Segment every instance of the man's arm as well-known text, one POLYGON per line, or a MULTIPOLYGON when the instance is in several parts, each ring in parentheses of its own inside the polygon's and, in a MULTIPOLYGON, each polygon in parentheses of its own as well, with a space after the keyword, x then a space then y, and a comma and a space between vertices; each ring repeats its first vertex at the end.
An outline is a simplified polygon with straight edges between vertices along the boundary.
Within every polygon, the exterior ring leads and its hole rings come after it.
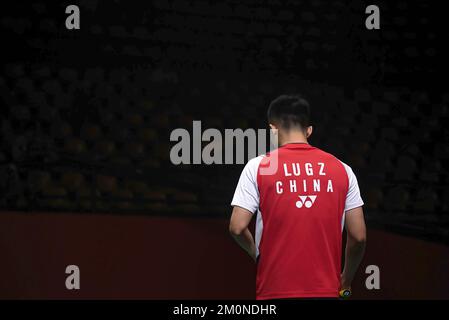
POLYGON ((346 211, 345 221, 345 225, 347 233, 347 238, 345 256, 345 263, 343 271, 341 275, 341 289, 350 289, 354 276, 364 255, 366 240, 366 229, 362 207, 358 207, 353 209, 346 211))
POLYGON ((252 218, 253 214, 249 211, 243 208, 236 206, 234 206, 229 226, 229 231, 232 236, 239 245, 250 255, 253 260, 256 260, 256 249, 254 239, 251 233, 248 228, 248 226, 252 218))

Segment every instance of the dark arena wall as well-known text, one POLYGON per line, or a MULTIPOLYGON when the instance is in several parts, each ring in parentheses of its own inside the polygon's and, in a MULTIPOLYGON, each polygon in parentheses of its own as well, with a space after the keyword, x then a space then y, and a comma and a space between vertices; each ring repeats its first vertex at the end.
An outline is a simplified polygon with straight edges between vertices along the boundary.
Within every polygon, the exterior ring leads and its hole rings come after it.
MULTIPOLYGON (((0 299, 102 299, 254 299, 255 267, 248 256, 239 250, 229 237, 227 219, 168 218, 162 217, 106 215, 98 214, 23 213, 3 212, 0 216, 0 241, 1 263, 0 299), (64 285, 66 277, 65 267, 72 264, 79 265, 81 275, 80 290, 68 291, 64 285)), ((365 257, 355 280, 353 290, 355 299, 449 299, 449 248, 444 245, 370 228, 368 232, 369 242, 365 257), (368 265, 377 265, 380 269, 380 290, 367 290, 364 285, 367 274, 363 273, 368 265)))

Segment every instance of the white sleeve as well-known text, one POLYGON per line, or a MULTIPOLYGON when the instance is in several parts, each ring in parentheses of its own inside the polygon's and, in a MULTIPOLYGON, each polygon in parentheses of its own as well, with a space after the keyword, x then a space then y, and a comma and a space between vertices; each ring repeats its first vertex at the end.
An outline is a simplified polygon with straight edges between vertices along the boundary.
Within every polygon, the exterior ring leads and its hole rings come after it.
POLYGON ((259 165, 263 157, 259 156, 250 160, 246 165, 243 170, 240 176, 233 198, 231 204, 233 206, 238 206, 243 208, 253 213, 255 213, 259 207, 259 202, 260 198, 259 193, 257 182, 257 174, 259 165))
POLYGON ((361 197, 360 191, 356 176, 355 175, 351 168, 346 164, 342 162, 345 168, 346 172, 348 176, 349 182, 348 192, 346 197, 345 208, 345 212, 347 211, 364 205, 364 203, 361 197))

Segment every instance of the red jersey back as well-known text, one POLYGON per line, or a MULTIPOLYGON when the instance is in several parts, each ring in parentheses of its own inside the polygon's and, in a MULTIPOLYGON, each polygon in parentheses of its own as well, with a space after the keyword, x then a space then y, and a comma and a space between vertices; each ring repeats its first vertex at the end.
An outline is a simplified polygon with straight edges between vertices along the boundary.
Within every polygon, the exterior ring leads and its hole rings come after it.
POLYGON ((305 143, 293 143, 284 145, 267 155, 252 159, 247 165, 241 175, 232 204, 239 206, 257 214, 256 229, 257 264, 256 299, 267 299, 297 297, 337 297, 340 283, 342 245, 342 234, 345 211, 363 205, 356 179, 351 168, 332 155, 305 143), (267 169, 271 165, 277 169, 274 174, 267 169))

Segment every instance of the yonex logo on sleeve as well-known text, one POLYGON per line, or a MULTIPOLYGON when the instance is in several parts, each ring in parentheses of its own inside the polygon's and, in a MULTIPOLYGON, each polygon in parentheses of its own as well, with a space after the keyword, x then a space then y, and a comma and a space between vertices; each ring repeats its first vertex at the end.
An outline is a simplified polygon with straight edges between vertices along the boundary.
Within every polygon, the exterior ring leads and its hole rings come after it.
POLYGON ((315 201, 317 197, 316 195, 311 195, 309 196, 299 196, 300 200, 296 202, 296 207, 298 208, 302 208, 303 206, 307 208, 311 208, 315 201))

